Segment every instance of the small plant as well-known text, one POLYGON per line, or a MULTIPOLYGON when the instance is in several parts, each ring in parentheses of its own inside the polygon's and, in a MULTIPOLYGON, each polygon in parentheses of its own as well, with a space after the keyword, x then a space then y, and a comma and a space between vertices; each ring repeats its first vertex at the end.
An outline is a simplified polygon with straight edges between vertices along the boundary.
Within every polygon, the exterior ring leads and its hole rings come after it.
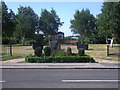
POLYGON ((45 56, 50 56, 51 55, 51 51, 50 47, 45 47, 44 50, 45 56))
POLYGON ((68 55, 71 55, 72 53, 72 51, 70 47, 67 48, 68 55))
POLYGON ((36 54, 34 55, 40 57, 42 54, 42 48, 41 47, 37 47, 34 52, 36 54))
POLYGON ((65 52, 65 51, 61 49, 61 50, 58 51, 56 56, 67 56, 67 52, 65 52))
POLYGON ((78 52, 79 57, 80 56, 84 56, 84 52, 85 54, 84 49, 79 49, 78 52))

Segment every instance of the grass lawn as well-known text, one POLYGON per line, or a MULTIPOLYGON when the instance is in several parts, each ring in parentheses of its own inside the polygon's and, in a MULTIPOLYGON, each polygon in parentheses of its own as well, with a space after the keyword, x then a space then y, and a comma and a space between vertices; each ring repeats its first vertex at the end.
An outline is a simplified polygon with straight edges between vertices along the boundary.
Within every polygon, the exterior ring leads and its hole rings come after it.
MULTIPOLYGON (((118 57, 117 56, 107 56, 107 44, 89 44, 89 46, 88 46, 89 48, 88 48, 89 50, 85 50, 85 54, 90 55, 92 57, 97 59, 114 60, 114 61, 118 61, 118 57)), ((63 49, 67 50, 67 47, 71 47, 72 50, 72 52, 77 53, 78 52, 77 47, 75 45, 64 45, 64 46, 62 46, 63 49)), ((117 44, 114 44, 114 46, 118 46, 117 44)), ((118 52, 120 51, 117 49, 118 52)), ((120 46, 120 45, 119 46, 120 46)))
POLYGON ((3 61, 13 59, 19 58, 23 58, 30 54, 34 54, 34 49, 33 51, 32 46, 27 46, 13 45, 12 48, 12 52, 13 56, 10 56, 9 46, 7 45, 3 45, 1 46, 2 48, 2 52, 0 54, 0 59, 1 57, 3 61))
MULTIPOLYGON (((1 50, 3 51, 0 51, 0 59, 1 57, 3 61, 17 58, 23 58, 30 54, 33 54, 34 56, 34 49, 33 51, 32 46, 28 46, 14 45, 12 46, 13 52, 13 56, 10 56, 9 50, 9 46, 7 45, 2 45, 2 47, 1 45, 2 49, 0 49, 1 50)), ((85 50, 85 52, 88 56, 89 55, 94 58, 101 59, 109 60, 113 60, 117 61, 118 59, 118 57, 116 56, 109 56, 108 58, 107 54, 107 50, 106 52, 107 48, 107 44, 89 44, 89 50, 85 50)), ((77 53, 77 47, 74 45, 62 45, 61 48, 66 50, 68 48, 66 47, 71 47, 72 51, 72 52, 77 53)))
MULTIPOLYGON (((89 55, 94 58, 100 59, 111 60, 118 61, 118 56, 107 56, 107 44, 89 44, 89 50, 86 50, 86 54, 89 55), (88 51, 91 50, 90 52, 88 51)), ((119 46, 116 44, 114 44, 114 46, 119 46)), ((117 52, 119 52, 119 49, 117 49, 117 52)))

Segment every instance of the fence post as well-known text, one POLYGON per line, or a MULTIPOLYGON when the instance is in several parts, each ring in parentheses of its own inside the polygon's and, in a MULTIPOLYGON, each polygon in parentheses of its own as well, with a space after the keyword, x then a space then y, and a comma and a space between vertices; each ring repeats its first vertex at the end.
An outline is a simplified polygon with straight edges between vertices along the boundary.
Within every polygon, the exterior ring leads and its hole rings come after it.
POLYGON ((107 45, 107 56, 109 56, 109 45, 107 45))

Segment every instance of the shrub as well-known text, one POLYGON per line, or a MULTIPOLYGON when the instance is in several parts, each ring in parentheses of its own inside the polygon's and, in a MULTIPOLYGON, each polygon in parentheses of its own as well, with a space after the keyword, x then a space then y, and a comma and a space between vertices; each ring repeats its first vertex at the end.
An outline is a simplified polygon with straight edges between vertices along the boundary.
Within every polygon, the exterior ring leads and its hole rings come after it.
POLYGON ((32 45, 32 43, 36 40, 32 40, 28 39, 25 41, 25 45, 32 45))
POLYGON ((84 56, 84 52, 85 54, 84 49, 79 49, 78 52, 79 57, 80 56, 84 56))
POLYGON ((41 47, 37 47, 34 52, 36 54, 34 55, 40 57, 42 54, 42 48, 41 47))
POLYGON ((58 51, 56 55, 57 56, 67 56, 67 52, 65 52, 65 51, 61 49, 61 50, 58 51))
POLYGON ((51 51, 50 47, 46 47, 45 46, 44 51, 45 56, 50 56, 51 55, 51 51))
POLYGON ((71 55, 72 53, 72 51, 70 47, 67 48, 68 55, 71 55))
POLYGON ((52 62, 61 63, 84 63, 89 62, 94 63, 95 61, 92 57, 88 56, 56 56, 54 57, 50 56, 48 57, 27 57, 27 61, 31 63, 54 63, 52 62))
POLYGON ((44 43, 44 39, 43 35, 39 34, 35 34, 34 40, 32 41, 33 45, 33 47, 34 51, 37 47, 41 47, 43 50, 44 43))

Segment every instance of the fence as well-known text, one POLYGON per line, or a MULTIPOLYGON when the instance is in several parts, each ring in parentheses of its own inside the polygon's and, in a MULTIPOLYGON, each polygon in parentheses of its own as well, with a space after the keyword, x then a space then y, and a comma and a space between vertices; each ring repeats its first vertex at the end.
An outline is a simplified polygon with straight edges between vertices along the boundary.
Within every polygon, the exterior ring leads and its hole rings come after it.
POLYGON ((107 47, 107 56, 119 56, 120 58, 120 45, 113 45, 113 47, 110 47, 108 44, 107 47))

